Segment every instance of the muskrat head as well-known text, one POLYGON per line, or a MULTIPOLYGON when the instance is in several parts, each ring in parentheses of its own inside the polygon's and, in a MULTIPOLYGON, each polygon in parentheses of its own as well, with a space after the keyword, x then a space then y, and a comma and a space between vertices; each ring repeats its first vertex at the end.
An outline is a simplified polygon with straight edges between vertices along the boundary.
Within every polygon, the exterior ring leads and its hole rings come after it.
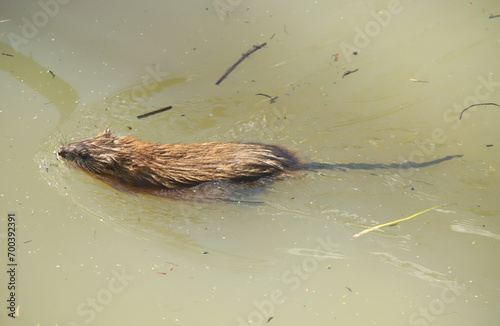
POLYGON ((108 129, 95 137, 63 146, 58 151, 58 155, 72 165, 85 171, 94 174, 113 174, 118 164, 115 159, 112 148, 115 140, 115 138, 111 137, 111 131, 108 129))

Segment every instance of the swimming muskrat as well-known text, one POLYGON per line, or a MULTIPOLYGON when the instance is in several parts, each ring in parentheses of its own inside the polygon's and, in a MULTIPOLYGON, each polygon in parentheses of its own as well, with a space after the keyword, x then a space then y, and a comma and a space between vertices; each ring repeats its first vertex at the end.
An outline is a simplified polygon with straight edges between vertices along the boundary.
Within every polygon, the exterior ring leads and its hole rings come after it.
POLYGON ((58 150, 58 155, 72 165, 120 190, 149 193, 158 196, 184 198, 193 196, 181 194, 202 192, 204 185, 209 184, 221 188, 236 184, 257 184, 263 180, 270 181, 291 176, 296 170, 313 169, 364 169, 421 167, 442 162, 457 156, 451 156, 425 163, 412 163, 406 167, 396 164, 387 165, 381 164, 348 164, 306 163, 291 150, 281 146, 252 143, 221 143, 215 142, 184 144, 163 144, 143 142, 130 137, 115 138, 111 136, 111 129, 107 129, 95 137, 63 146, 58 150))
POLYGON ((115 138, 111 136, 111 131, 107 129, 95 137, 63 146, 58 150, 58 155, 74 166, 105 182, 118 189, 149 193, 160 196, 173 197, 182 189, 194 187, 202 184, 226 181, 232 183, 252 183, 264 178, 281 178, 290 176, 293 171, 298 170, 303 163, 292 151, 280 146, 249 143, 218 143, 214 142, 187 144, 163 144, 142 142, 131 137, 115 138))

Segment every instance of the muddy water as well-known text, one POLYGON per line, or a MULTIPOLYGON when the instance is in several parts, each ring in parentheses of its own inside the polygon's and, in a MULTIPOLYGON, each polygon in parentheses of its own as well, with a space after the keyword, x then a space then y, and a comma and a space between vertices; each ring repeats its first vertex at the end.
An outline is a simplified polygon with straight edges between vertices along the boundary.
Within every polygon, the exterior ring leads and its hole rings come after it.
POLYGON ((459 120, 460 110, 479 102, 500 103, 497 53, 500 36, 500 18, 487 18, 500 12, 497 1, 470 2, 356 1, 247 2, 218 0, 213 2, 183 1, 181 5, 154 1, 146 3, 51 1, 20 1, 2 5, 2 29, 0 62, 2 86, 0 172, 2 266, 6 271, 8 213, 14 214, 17 224, 14 280, 8 273, 0 273, 2 301, 14 298, 20 320, 6 316, 11 311, 4 308, 0 323, 79 325, 141 324, 224 325, 382 324, 441 325, 497 324, 500 316, 498 245, 500 237, 498 106, 473 107, 459 120), (116 136, 131 135, 142 140, 156 142, 235 141, 282 144, 296 149, 305 159, 316 162, 401 164, 407 161, 424 162, 459 153, 463 157, 418 169, 309 171, 270 186, 239 203, 189 203, 120 192, 64 165, 54 154, 61 144, 93 136, 109 126, 116 136), (442 204, 450 204, 396 225, 349 240, 363 227, 387 223, 442 204), (217 87, 214 82, 246 51, 265 41, 268 45, 250 55, 217 87), (142 120, 135 116, 169 105, 174 109, 142 120), (257 92, 277 97, 274 103, 257 92), (6 290, 13 279, 15 291, 6 290))

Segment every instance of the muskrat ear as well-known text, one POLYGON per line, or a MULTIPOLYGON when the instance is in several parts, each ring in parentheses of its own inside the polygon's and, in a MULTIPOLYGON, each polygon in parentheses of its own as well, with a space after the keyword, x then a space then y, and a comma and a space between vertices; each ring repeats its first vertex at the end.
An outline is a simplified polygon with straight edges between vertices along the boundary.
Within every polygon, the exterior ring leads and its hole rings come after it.
POLYGON ((106 130, 100 133, 97 137, 106 136, 104 137, 109 137, 111 135, 111 131, 108 127, 106 130))

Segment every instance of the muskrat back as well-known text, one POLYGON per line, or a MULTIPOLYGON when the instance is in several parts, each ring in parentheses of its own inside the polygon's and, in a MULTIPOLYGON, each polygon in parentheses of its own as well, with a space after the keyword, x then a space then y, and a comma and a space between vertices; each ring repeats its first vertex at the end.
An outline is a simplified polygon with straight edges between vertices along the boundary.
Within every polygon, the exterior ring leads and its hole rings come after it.
POLYGON ((130 137, 116 138, 111 136, 111 131, 107 129, 95 137, 60 147, 58 155, 74 166, 107 183, 121 190, 126 189, 134 191, 141 191, 158 194, 158 190, 171 190, 197 186, 203 183, 221 181, 228 181, 234 183, 249 183, 264 178, 286 177, 301 167, 302 161, 296 156, 294 152, 281 146, 252 143, 219 143, 215 142, 184 144, 163 144, 143 142, 130 137))

